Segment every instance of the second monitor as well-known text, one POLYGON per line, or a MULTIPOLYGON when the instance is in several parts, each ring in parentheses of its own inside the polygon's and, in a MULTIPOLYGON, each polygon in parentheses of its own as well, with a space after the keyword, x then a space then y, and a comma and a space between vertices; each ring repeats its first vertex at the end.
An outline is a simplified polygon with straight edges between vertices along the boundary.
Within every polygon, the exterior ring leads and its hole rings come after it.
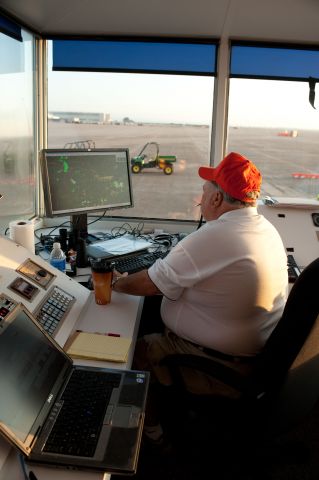
POLYGON ((43 183, 46 214, 51 217, 66 215, 71 215, 73 219, 73 229, 87 231, 86 219, 88 214, 92 212, 118 208, 127 208, 133 206, 133 198, 130 171, 129 151, 126 147, 117 149, 89 149, 85 150, 67 149, 47 149, 43 150, 40 158, 43 183), (77 225, 74 224, 76 218, 77 225))

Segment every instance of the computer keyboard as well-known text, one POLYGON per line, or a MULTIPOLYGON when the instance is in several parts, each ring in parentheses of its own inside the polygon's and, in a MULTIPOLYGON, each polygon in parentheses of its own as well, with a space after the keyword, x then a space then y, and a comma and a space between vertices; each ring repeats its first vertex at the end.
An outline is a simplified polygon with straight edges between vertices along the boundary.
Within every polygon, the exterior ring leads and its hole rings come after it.
POLYGON ((289 283, 294 283, 299 276, 301 272, 299 267, 296 262, 293 256, 294 255, 288 254, 287 257, 288 275, 289 283))
POLYGON ((168 251, 162 252, 164 251, 158 251, 154 252, 141 253, 132 255, 114 261, 114 267, 118 272, 122 273, 127 272, 130 274, 135 273, 144 269, 146 269, 153 265, 154 262, 159 258, 164 258, 168 253, 168 251))
MULTIPOLYGON (((62 396, 61 402, 62 406, 44 448, 46 452, 89 457, 93 457, 102 427, 107 420, 105 415, 113 389, 118 387, 121 379, 121 375, 116 373, 99 372, 99 373, 81 370, 75 370, 62 396)), ((52 415, 56 415, 55 411, 52 415)))
POLYGON ((47 295, 39 306, 34 314, 36 319, 42 326, 47 333, 52 336, 59 324, 66 316, 74 302, 75 298, 57 286, 54 286, 47 295))

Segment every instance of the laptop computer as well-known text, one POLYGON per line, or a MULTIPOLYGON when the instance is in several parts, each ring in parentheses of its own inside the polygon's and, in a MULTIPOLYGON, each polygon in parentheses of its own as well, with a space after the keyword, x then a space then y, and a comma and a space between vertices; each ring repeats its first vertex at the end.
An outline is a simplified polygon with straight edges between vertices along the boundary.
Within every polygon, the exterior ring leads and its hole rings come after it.
POLYGON ((148 372, 73 365, 72 360, 35 320, 32 315, 22 304, 1 306, 0 314, 0 433, 19 450, 24 454, 28 462, 49 466, 62 467, 112 473, 133 474, 136 470, 144 417, 149 378, 148 372), (73 392, 68 394, 69 388, 73 388, 73 392), (81 380, 83 385, 79 387, 81 380))
POLYGON ((142 238, 138 238, 131 235, 124 235, 108 240, 98 241, 98 242, 89 244, 86 248, 86 252, 88 256, 95 259, 99 258, 104 259, 108 259, 112 260, 119 257, 131 254, 136 252, 143 251, 147 251, 147 249, 155 245, 151 242, 142 238))

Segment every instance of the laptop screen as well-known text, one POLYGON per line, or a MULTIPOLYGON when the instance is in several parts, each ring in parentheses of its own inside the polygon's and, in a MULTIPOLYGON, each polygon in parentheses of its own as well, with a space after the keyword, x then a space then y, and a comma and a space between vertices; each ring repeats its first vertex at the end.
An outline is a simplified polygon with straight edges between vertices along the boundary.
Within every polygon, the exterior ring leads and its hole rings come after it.
POLYGON ((59 375, 70 362, 66 356, 48 339, 23 310, 17 309, 9 319, 0 320, 0 416, 0 421, 13 431, 20 441, 24 441, 46 402, 50 402, 50 397, 55 383, 59 375))

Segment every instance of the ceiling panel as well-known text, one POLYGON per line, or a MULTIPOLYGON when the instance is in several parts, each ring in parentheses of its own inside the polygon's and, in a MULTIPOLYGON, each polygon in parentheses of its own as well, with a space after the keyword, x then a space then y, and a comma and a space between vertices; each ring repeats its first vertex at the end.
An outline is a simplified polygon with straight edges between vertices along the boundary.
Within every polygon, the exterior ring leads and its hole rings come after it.
POLYGON ((319 43, 319 2, 315 0, 150 0, 8 0, 0 0, 0 7, 39 33, 46 35, 60 34, 73 35, 115 35, 195 37, 200 38, 228 38, 313 43, 319 43))

